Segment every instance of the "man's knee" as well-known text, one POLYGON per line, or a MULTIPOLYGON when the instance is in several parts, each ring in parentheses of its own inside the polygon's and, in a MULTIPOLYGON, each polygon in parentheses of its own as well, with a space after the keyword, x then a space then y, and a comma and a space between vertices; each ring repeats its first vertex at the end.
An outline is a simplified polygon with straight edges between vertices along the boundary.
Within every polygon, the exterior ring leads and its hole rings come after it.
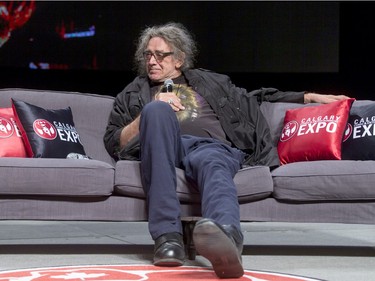
POLYGON ((166 112, 170 112, 170 110, 173 114, 173 111, 170 106, 170 105, 164 102, 160 101, 156 101, 146 104, 142 110, 142 113, 141 118, 152 118, 161 117, 166 115, 166 112))
POLYGON ((146 136, 148 137, 150 141, 156 137, 161 138, 164 143, 167 139, 171 140, 175 138, 180 136, 180 130, 178 121, 175 113, 168 103, 159 101, 155 101, 146 105, 142 111, 139 130, 140 130, 140 137, 145 141, 143 138, 146 136))

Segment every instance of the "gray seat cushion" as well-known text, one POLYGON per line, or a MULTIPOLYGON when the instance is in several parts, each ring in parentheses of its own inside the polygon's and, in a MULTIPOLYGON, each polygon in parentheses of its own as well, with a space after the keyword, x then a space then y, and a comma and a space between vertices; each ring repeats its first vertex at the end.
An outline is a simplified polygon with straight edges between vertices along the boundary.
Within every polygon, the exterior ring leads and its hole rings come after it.
POLYGON ((292 201, 342 201, 371 200, 375 199, 375 190, 374 186, 375 180, 375 161, 328 160, 326 161, 315 161, 291 163, 280 167, 272 171, 272 175, 274 183, 274 191, 273 195, 276 199, 292 201))
MULTIPOLYGON (((248 202, 268 197, 273 192, 273 185, 270 171, 268 167, 255 166, 242 169, 236 174, 234 181, 237 187, 239 202, 248 202)), ((142 187, 139 163, 138 161, 119 161, 116 163, 115 180, 115 192, 122 195, 144 198, 145 196, 142 187)), ((200 202, 200 195, 196 190, 190 187, 186 180, 183 170, 176 168, 177 180, 177 192, 179 199, 183 202, 200 202)))
POLYGON ((113 193, 114 179, 114 167, 107 163, 95 160, 73 159, 58 159, 36 158, 0 158, 0 177, 1 181, 0 186, 0 195, 32 195, 55 196, 83 197, 91 196, 108 196, 113 193))

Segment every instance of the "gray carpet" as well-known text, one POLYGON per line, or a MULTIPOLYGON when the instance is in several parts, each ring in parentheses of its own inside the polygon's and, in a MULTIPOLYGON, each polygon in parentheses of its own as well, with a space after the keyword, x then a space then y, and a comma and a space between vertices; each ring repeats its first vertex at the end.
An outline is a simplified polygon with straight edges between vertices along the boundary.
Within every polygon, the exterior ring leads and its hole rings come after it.
MULTIPOLYGON (((242 223, 246 244, 243 255, 244 268, 250 270, 270 271, 297 275, 332 281, 366 281, 375 280, 375 225, 276 223, 242 223)), ((152 257, 153 242, 148 233, 147 224, 143 222, 132 222, 126 223, 106 222, 6 221, 0 221, 0 271, 6 270, 41 267, 73 265, 128 264, 150 264, 152 257)), ((209 266, 208 261, 198 255, 194 261, 188 261, 185 265, 204 266, 209 266)))

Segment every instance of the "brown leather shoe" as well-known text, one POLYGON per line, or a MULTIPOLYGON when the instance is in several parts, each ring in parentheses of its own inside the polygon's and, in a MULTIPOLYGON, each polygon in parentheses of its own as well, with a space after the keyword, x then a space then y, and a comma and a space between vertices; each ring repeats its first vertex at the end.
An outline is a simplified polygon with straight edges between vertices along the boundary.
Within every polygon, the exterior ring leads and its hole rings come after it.
POLYGON ((184 264, 186 258, 185 256, 185 252, 183 238, 180 233, 175 232, 173 233, 167 233, 160 236, 155 240, 154 255, 153 264, 156 266, 170 266, 168 267, 176 266, 180 266, 184 264))
POLYGON ((242 258, 241 256, 243 248, 243 235, 237 228, 231 225, 225 225, 223 226, 210 219, 202 219, 196 223, 193 234, 193 238, 196 249, 198 253, 210 261, 216 274, 220 278, 238 278, 244 275, 244 271, 242 265, 242 258))

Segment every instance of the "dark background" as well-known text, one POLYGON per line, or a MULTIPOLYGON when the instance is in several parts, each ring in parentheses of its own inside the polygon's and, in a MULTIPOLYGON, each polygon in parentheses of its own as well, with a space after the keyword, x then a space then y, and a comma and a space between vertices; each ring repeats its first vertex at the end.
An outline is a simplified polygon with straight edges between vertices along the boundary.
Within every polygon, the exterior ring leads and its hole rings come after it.
POLYGON ((200 51, 195 65, 230 75, 236 85, 250 90, 262 87, 275 87, 281 90, 306 90, 327 93, 343 93, 359 99, 373 99, 373 72, 372 65, 375 60, 374 18, 375 2, 300 2, 266 1, 262 2, 234 1, 221 2, 209 1, 173 2, 145 1, 37 1, 35 10, 29 21, 22 27, 13 31, 10 40, 0 48, 0 88, 11 87, 75 91, 112 95, 117 95, 135 76, 132 63, 135 42, 141 30, 146 26, 173 21, 181 22, 195 35, 200 51), (58 36, 58 30, 65 26, 67 31, 87 30, 93 24, 96 32, 94 37, 61 40, 58 36), (55 69, 29 69, 30 62, 50 63, 55 69))

